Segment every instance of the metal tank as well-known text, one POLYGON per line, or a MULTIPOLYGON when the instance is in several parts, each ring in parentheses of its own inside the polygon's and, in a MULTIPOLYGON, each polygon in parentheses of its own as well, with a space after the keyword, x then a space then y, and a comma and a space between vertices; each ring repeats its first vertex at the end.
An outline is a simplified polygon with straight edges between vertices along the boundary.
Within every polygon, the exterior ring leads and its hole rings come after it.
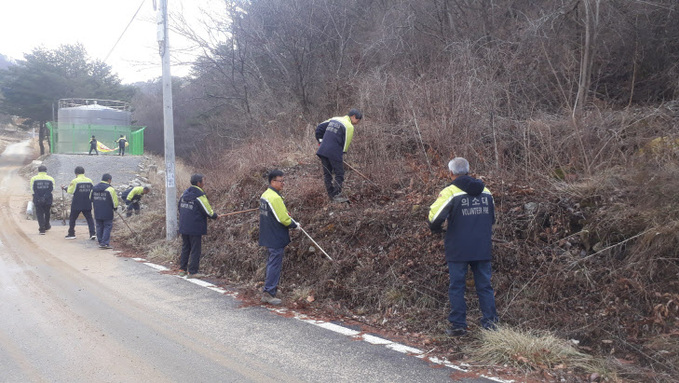
POLYGON ((55 139, 59 153, 80 153, 89 151, 89 142, 92 135, 96 136, 97 140, 109 147, 113 146, 114 142, 122 134, 129 138, 131 130, 131 113, 129 104, 123 101, 88 99, 63 99, 59 101, 58 118, 58 127, 55 139))

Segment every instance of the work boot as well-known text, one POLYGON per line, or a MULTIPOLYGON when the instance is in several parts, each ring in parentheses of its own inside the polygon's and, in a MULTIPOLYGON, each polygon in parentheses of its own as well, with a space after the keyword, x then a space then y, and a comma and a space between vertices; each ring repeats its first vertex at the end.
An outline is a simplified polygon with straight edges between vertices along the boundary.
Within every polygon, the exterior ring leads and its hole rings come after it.
POLYGON ((445 332, 448 336, 457 337, 463 336, 467 334, 467 330, 465 328, 457 327, 452 327, 447 329, 446 330, 445 332))
POLYGON ((190 272, 187 276, 187 279, 198 278, 202 278, 206 277, 206 275, 201 273, 197 273, 191 274, 190 272))
POLYGON ((261 302, 270 304, 275 305, 280 305, 282 302, 282 300, 274 296, 267 292, 263 292, 261 296, 261 302))
POLYGON ((340 195, 336 195, 338 196, 333 197, 333 202, 338 203, 350 202, 349 201, 349 199, 340 195))

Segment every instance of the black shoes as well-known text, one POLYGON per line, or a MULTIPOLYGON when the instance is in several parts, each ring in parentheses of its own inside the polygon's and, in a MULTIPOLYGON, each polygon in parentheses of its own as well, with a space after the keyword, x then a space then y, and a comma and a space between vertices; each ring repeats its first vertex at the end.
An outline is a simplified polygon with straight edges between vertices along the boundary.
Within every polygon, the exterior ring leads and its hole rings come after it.
POLYGON ((458 337, 466 335, 469 332, 464 328, 456 327, 453 327, 446 329, 445 333, 449 336, 454 337, 458 337))

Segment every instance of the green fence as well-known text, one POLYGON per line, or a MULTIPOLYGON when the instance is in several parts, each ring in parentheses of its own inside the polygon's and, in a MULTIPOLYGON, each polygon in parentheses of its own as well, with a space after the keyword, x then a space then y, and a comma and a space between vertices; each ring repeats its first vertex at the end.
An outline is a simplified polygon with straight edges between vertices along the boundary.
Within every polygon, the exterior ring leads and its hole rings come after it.
POLYGON ((109 148, 115 150, 110 152, 99 151, 99 155, 108 153, 117 154, 118 145, 114 142, 122 135, 126 137, 129 144, 126 150, 126 154, 135 155, 144 155, 144 133, 145 127, 134 126, 92 125, 61 124, 48 122, 47 126, 49 130, 49 134, 51 153, 74 154, 81 154, 89 152, 91 135, 94 135, 99 142, 109 148))

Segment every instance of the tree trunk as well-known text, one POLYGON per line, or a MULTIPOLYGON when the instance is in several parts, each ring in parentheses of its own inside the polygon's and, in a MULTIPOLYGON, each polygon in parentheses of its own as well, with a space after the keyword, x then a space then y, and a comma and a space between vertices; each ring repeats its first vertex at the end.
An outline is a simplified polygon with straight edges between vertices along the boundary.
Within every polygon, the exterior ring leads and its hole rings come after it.
POLYGON ((44 155, 45 153, 45 148, 43 142, 43 141, 45 137, 46 128, 46 124, 44 121, 40 121, 39 124, 39 139, 40 155, 44 155))
POLYGON ((585 15, 584 24, 585 32, 583 40, 583 45, 580 66, 580 72, 578 84, 578 90, 573 109, 573 117, 575 118, 580 116, 583 108, 586 103, 591 82, 591 75, 594 58, 594 51, 596 47, 596 37, 599 20, 599 14, 600 0, 582 0, 585 15))

